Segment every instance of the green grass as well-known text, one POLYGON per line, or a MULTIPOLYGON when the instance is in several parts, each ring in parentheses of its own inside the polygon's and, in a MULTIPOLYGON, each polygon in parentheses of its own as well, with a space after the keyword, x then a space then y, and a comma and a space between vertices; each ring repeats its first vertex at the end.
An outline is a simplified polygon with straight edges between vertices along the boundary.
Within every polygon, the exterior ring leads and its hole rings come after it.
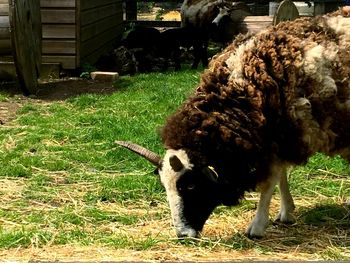
MULTIPOLYGON (((349 254, 344 253, 350 245, 346 238, 333 238, 338 232, 349 236, 350 222, 349 209, 340 203, 350 196, 349 178, 350 170, 348 164, 339 157, 331 158, 318 154, 311 159, 306 166, 293 169, 290 179, 291 189, 298 203, 297 217, 298 225, 291 227, 281 226, 276 236, 281 240, 276 247, 272 241, 251 241, 242 234, 249 220, 245 217, 255 209, 256 200, 245 200, 240 206, 232 208, 218 207, 213 216, 213 221, 228 217, 241 222, 240 230, 227 236, 210 235, 210 225, 208 235, 199 240, 180 241, 172 239, 174 234, 163 234, 164 228, 171 232, 169 212, 164 191, 157 176, 153 174, 154 167, 138 156, 115 145, 114 140, 130 140, 145 146, 160 154, 164 153, 158 132, 165 120, 195 88, 199 81, 200 71, 186 70, 179 72, 142 74, 131 77, 121 77, 115 84, 115 93, 107 95, 89 94, 71 98, 63 102, 41 103, 28 99, 17 113, 16 119, 0 128, 0 249, 53 246, 66 244, 90 246, 103 245, 119 249, 150 250, 166 246, 198 248, 249 251, 263 255, 292 251, 300 246, 304 253, 326 259, 350 259, 349 254), (323 231, 328 237, 321 240, 323 245, 314 250, 312 235, 306 231, 323 231), (131 229, 138 229, 140 235, 135 235, 131 229)), ((10 101, 14 99, 1 91, 0 101, 10 101)), ((274 236, 274 226, 267 232, 274 236)))

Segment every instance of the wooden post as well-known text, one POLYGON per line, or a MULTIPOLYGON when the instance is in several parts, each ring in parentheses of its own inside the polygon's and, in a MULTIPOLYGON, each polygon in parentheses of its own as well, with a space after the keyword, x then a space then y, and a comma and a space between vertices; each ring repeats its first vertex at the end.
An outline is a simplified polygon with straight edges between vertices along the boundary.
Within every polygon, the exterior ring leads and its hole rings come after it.
POLYGON ((283 0, 279 5, 273 19, 273 25, 277 25, 278 23, 282 21, 293 20, 299 17, 299 13, 298 10, 295 5, 291 0, 283 0))
POLYGON ((126 21, 131 20, 137 20, 137 1, 135 0, 126 0, 126 4, 125 8, 126 12, 126 21))
POLYGON ((42 47, 41 43, 42 33, 41 21, 40 4, 40 0, 9 0, 9 18, 11 29, 11 33, 12 51, 18 79, 21 88, 26 95, 35 94, 38 88, 38 78, 40 74, 41 60, 41 53, 42 47))

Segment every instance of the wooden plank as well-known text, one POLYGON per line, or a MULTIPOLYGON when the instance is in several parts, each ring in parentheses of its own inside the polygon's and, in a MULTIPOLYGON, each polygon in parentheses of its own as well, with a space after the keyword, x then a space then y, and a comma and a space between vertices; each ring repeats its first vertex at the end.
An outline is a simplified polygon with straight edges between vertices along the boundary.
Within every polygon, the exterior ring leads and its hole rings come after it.
POLYGON ((122 10, 121 5, 115 3, 110 5, 99 7, 94 9, 86 10, 81 13, 80 20, 81 26, 85 26, 85 25, 94 23, 102 18, 114 15, 114 16, 118 14, 122 15, 123 11, 122 10))
POLYGON ((42 9, 41 11, 42 23, 62 23, 64 24, 75 23, 75 10, 65 10, 47 9, 42 9))
POLYGON ((0 80, 11 81, 15 81, 17 77, 16 69, 13 61, 4 61, 2 56, 1 58, 0 56, 0 80))
POLYGON ((61 64, 63 69, 76 69, 76 56, 67 56, 61 55, 63 56, 56 55, 58 56, 52 55, 43 55, 42 58, 43 63, 59 63, 61 64))
POLYGON ((43 40, 42 45, 42 53, 47 55, 48 54, 70 54, 74 55, 76 52, 76 41, 72 40, 43 40))
POLYGON ((80 38, 81 32, 81 15, 82 11, 81 6, 81 1, 77 0, 76 3, 76 13, 77 11, 76 18, 76 54, 75 67, 80 67, 81 51, 81 36, 80 38))
POLYGON ((40 3, 41 7, 50 7, 50 8, 54 7, 67 8, 71 7, 75 7, 76 3, 75 2, 77 1, 73 0, 40 0, 40 3))
POLYGON ((9 27, 7 28, 0 28, 0 39, 10 39, 10 29, 9 27))
POLYGON ((0 64, 4 62, 4 63, 9 62, 13 62, 13 57, 11 53, 11 55, 7 54, 8 55, 1 55, 0 58, 0 64))
POLYGON ((48 38, 57 39, 61 38, 70 39, 75 39, 76 37, 76 30, 75 25, 64 25, 66 24, 60 25, 49 25, 46 24, 42 25, 43 39, 48 38))
POLYGON ((0 0, 0 4, 8 4, 9 3, 8 0, 0 0))
POLYGON ((8 16, 9 12, 9 7, 8 3, 6 4, 0 4, 0 15, 3 16, 8 16))
MULTIPOLYGON (((94 37, 104 31, 117 26, 120 22, 116 20, 114 16, 111 16, 99 21, 99 22, 81 28, 81 39, 79 39, 83 42, 94 37)), ((110 38, 114 38, 116 36, 111 35, 110 38)))
POLYGON ((94 51, 89 53, 90 54, 85 54, 85 56, 81 58, 81 64, 87 63, 92 64, 96 63, 102 54, 105 54, 112 50, 113 50, 114 41, 111 41, 106 43, 98 49, 94 51))
POLYGON ((87 56, 89 54, 94 52, 99 49, 106 43, 114 41, 122 34, 124 28, 122 24, 118 24, 120 25, 115 26, 108 30, 100 34, 95 36, 95 37, 84 42, 80 42, 80 54, 82 58, 87 56))
POLYGON ((273 17, 269 16, 248 16, 244 18, 244 21, 247 22, 254 22, 258 23, 263 22, 268 22, 272 23, 273 17))
POLYGON ((9 17, 7 16, 0 16, 0 27, 5 28, 5 27, 9 27, 10 25, 9 21, 9 17))
POLYGON ((11 39, 9 38, 7 39, 0 39, 0 55, 6 55, 11 54, 12 50, 12 48, 11 39))
POLYGON ((272 25, 273 21, 273 17, 271 16, 248 16, 244 18, 244 19, 239 25, 239 31, 242 33, 248 33, 246 32, 252 33, 256 33, 267 28, 267 27, 272 25))
POLYGON ((81 1, 81 11, 88 9, 90 9, 98 7, 107 5, 118 2, 123 2, 120 0, 98 0, 100 1, 92 0, 83 0, 85 1, 81 1))

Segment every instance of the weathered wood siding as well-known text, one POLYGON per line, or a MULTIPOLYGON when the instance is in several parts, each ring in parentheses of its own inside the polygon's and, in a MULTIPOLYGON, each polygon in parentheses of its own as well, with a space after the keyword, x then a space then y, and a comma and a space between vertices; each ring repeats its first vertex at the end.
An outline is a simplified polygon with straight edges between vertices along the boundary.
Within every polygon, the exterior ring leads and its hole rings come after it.
POLYGON ((43 30, 43 62, 50 63, 60 63, 64 69, 76 69, 86 62, 95 63, 99 56, 111 48, 116 39, 123 32, 123 19, 122 0, 41 0, 41 10, 43 30))
POLYGON ((79 64, 77 50, 77 17, 76 6, 77 8, 76 0, 40 0, 42 20, 42 32, 43 36, 42 43, 42 59, 43 63, 60 63, 64 69, 75 69, 79 64))
POLYGON ((111 49, 116 40, 123 32, 123 17, 122 0, 81 0, 78 8, 80 16, 79 19, 80 23, 79 30, 79 44, 78 48, 80 56, 80 63, 92 63, 96 61, 101 54, 111 49))
POLYGON ((9 13, 9 9, 8 0, 0 0, 0 54, 4 54, 11 55, 11 45, 10 34, 9 13))

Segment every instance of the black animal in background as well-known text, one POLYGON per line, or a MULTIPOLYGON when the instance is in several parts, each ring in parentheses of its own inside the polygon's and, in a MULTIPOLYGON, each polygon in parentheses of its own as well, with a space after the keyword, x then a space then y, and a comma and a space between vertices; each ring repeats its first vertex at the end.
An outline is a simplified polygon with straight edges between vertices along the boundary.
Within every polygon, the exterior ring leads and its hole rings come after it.
POLYGON ((189 27, 180 27, 178 28, 174 28, 168 29, 160 33, 160 38, 158 50, 159 54, 166 59, 165 64, 165 70, 168 66, 168 61, 170 60, 174 61, 175 65, 175 70, 179 70, 181 67, 180 57, 181 55, 181 48, 192 49, 193 53, 193 61, 191 67, 193 69, 197 68, 201 61, 205 68, 208 64, 208 60, 206 48, 204 44, 205 39, 203 38, 203 34, 195 28, 189 27))

